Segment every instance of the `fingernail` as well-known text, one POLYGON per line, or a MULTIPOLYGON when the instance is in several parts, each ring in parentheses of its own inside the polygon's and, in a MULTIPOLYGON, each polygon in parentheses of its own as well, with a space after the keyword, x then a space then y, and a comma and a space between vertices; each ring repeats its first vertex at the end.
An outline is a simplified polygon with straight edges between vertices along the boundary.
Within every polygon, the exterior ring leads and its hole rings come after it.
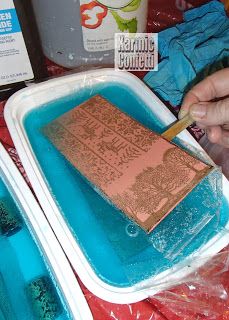
POLYGON ((207 113, 207 107, 205 105, 197 104, 192 106, 191 105, 190 112, 190 113, 193 118, 193 119, 197 121, 202 119, 206 117, 207 113))
POLYGON ((188 111, 184 109, 181 109, 178 115, 178 119, 182 119, 183 118, 187 115, 188 111))

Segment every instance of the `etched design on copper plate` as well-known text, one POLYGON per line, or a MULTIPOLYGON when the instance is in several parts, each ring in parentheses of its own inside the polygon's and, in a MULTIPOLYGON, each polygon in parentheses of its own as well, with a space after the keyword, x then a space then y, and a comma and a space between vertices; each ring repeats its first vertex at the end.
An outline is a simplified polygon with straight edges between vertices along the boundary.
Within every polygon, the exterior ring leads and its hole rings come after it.
POLYGON ((99 187, 104 187, 113 182, 122 175, 130 162, 147 152, 159 137, 119 110, 100 96, 95 96, 85 103, 61 116, 61 120, 57 119, 43 129, 44 132, 67 158, 71 162, 90 180, 99 187))
POLYGON ((175 146, 142 125, 114 106, 102 97, 97 95, 53 121, 42 129, 44 133, 73 166, 94 186, 97 191, 111 201, 128 216, 148 232, 152 230, 197 184, 211 170, 209 166, 194 158, 184 151, 175 146))
POLYGON ((174 203, 177 203, 205 177, 209 172, 209 167, 199 170, 198 169, 199 160, 195 159, 176 147, 172 147, 166 151, 163 157, 163 162, 157 166, 144 168, 142 172, 136 176, 134 184, 127 190, 123 193, 112 196, 112 200, 121 210, 125 210, 130 217, 149 231, 151 230, 152 226, 157 224, 164 216, 167 213, 174 207, 174 203), (190 170, 194 174, 193 178, 190 180, 190 170), (187 184, 188 179, 189 183, 187 184))

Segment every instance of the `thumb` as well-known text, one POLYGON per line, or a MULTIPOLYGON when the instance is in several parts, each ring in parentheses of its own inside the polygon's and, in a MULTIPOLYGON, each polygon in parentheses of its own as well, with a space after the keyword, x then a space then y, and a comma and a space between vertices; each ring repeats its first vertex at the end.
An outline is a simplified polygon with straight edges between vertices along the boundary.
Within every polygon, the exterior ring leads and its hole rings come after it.
POLYGON ((214 102, 205 102, 194 104, 190 107, 190 114, 194 120, 204 125, 209 126, 222 125, 226 123, 229 123, 229 98, 214 102))

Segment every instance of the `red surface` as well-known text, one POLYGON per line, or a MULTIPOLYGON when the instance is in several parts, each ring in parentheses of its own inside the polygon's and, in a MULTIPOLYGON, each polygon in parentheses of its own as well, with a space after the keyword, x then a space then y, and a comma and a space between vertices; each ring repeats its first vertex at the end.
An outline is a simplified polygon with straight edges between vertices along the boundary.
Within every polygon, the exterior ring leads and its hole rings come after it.
MULTIPOLYGON (((228 267, 229 248, 227 248, 204 268, 188 282, 151 299, 130 305, 116 305, 105 302, 91 294, 81 283, 81 285, 92 312, 95 320, 225 320, 229 319, 229 300, 228 296, 229 290, 229 265, 228 267)), ((183 0, 150 0, 149 21, 148 30, 157 32, 182 20, 182 15, 181 8, 184 10, 190 7, 199 5, 208 1, 194 0, 187 1, 183 0)), ((3 117, 4 102, 0 102, 0 139, 25 178, 26 176, 5 124, 3 117)), ((64 69, 49 62, 48 67, 50 75, 57 75, 63 73, 64 69)), ((201 133, 198 129, 194 129, 196 138, 200 138, 201 133)))

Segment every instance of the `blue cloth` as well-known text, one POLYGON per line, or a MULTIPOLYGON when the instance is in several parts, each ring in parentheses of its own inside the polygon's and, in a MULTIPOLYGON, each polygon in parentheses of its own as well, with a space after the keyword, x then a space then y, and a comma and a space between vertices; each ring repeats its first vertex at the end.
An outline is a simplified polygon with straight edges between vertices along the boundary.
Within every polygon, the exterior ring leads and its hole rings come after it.
POLYGON ((159 64, 159 72, 152 71, 147 74, 144 79, 147 85, 151 87, 160 97, 169 102, 175 107, 180 104, 185 93, 190 87, 210 73, 226 66, 229 60, 229 20, 224 9, 223 4, 218 1, 212 1, 202 6, 188 11, 184 15, 184 23, 176 25, 176 26, 165 30, 159 33, 159 51, 162 60, 159 64))

